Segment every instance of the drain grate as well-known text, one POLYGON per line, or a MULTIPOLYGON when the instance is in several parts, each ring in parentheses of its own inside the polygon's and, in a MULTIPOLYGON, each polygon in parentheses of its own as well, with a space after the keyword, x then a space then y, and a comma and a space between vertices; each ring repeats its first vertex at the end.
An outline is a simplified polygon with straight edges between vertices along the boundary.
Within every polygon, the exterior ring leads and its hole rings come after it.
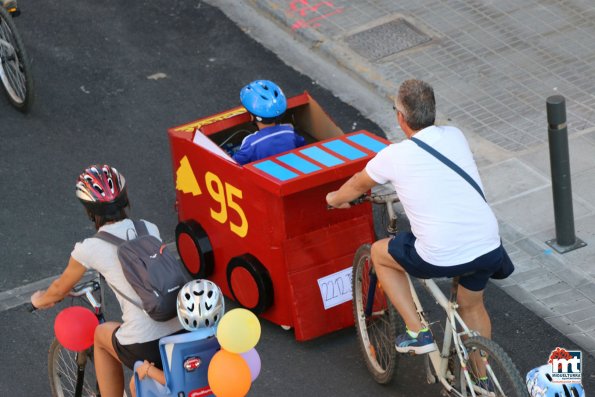
POLYGON ((411 48, 430 41, 431 37, 421 32, 412 25, 403 19, 396 19, 389 22, 354 34, 346 38, 346 42, 350 48, 362 56, 372 61, 376 61, 388 56, 411 48))

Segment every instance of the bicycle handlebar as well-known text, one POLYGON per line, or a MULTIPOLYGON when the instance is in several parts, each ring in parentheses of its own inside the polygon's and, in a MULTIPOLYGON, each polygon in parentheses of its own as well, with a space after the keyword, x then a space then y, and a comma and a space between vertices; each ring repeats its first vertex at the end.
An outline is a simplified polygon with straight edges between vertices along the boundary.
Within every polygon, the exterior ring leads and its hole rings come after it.
MULTIPOLYGON (((101 288, 100 284, 97 280, 93 279, 78 284, 69 292, 68 297, 80 297, 84 296, 94 308, 98 308, 102 306, 97 302, 93 293, 101 288)), ((26 306, 26 310, 31 313, 35 312, 39 308, 36 308, 30 301, 26 306)))
POLYGON ((79 297, 95 291, 99 289, 99 284, 94 280, 91 280, 78 284, 69 292, 69 296, 75 297, 79 297))
POLYGON ((95 280, 90 280, 79 284, 74 287, 69 294, 69 296, 74 297, 78 297, 85 296, 93 308, 97 309, 101 307, 101 304, 97 302, 92 292, 99 290, 101 287, 99 282, 95 280))

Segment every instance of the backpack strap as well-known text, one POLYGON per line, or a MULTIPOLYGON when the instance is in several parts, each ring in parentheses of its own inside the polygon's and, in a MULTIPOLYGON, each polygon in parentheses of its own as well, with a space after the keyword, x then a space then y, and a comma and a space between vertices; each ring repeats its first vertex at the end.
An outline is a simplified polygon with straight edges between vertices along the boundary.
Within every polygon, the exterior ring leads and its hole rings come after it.
POLYGON ((145 223, 145 222, 138 220, 140 221, 134 221, 133 219, 133 224, 137 234, 137 236, 144 236, 149 234, 147 227, 145 223))
MULTIPOLYGON (((99 231, 93 236, 114 245, 118 246, 127 241, 112 234, 104 231, 99 231)), ((147 235, 149 234, 146 224, 142 221, 136 221, 132 220, 137 237, 147 235)))
POLYGON ((143 307, 138 303, 133 300, 125 294, 123 293, 113 285, 110 283, 107 284, 118 294, 126 300, 141 310, 146 313, 143 307))
MULTIPOLYGON (((106 242, 114 245, 118 247, 122 244, 126 242, 126 240, 120 238, 110 233, 103 231, 98 231, 93 237, 100 239, 106 242)), ((140 304, 136 302, 118 289, 110 283, 107 284, 118 294, 123 298, 144 312, 144 308, 140 304)), ((140 222, 133 221, 137 236, 145 234, 147 234, 147 230, 146 226, 144 222, 138 221, 140 222)))
POLYGON ((118 246, 127 241, 125 240, 120 238, 110 233, 103 231, 99 231, 92 237, 98 238, 111 244, 118 246))

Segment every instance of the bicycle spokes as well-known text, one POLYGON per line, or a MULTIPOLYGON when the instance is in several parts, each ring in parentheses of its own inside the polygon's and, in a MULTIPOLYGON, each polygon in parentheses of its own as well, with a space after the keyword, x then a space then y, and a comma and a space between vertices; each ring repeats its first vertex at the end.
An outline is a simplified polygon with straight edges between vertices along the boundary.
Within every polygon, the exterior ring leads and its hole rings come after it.
POLYGON ((33 91, 33 87, 30 75, 30 69, 28 57, 19 34, 18 33, 10 15, 4 9, 0 7, 0 80, 10 102, 14 107, 23 112, 27 112, 31 107, 33 91))
POLYGON ((0 68, 0 77, 6 88, 10 96, 21 102, 24 101, 26 91, 25 78, 23 71, 23 67, 20 61, 15 48, 4 38, 12 33, 8 30, 8 32, 4 23, 0 27, 0 57, 1 61, 0 68))
POLYGON ((369 245, 364 245, 358 251, 354 259, 353 278, 354 319, 361 349, 368 369, 378 383, 388 383, 392 378, 396 362, 396 350, 394 346, 394 340, 396 336, 395 314, 379 284, 373 270, 370 258, 369 245))
POLYGON ((50 386, 52 390, 52 395, 60 397, 73 397, 80 396, 89 397, 97 395, 97 389, 91 351, 82 352, 77 354, 64 348, 55 340, 50 348, 49 361, 50 386))

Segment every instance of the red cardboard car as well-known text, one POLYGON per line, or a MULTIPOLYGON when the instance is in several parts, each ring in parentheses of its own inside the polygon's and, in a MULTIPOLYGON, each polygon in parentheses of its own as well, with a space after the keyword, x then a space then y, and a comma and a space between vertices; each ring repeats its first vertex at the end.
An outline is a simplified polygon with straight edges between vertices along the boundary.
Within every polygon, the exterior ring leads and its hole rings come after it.
POLYGON ((351 297, 351 263, 356 249, 362 244, 373 240, 373 219, 370 203, 339 211, 327 211, 325 196, 362 168, 380 150, 390 142, 362 129, 345 135, 309 94, 305 92, 288 99, 288 108, 283 121, 294 125, 296 131, 306 138, 306 146, 240 166, 220 146, 240 143, 245 135, 256 131, 246 110, 240 107, 169 129, 168 133, 176 187, 176 201, 179 223, 176 229, 176 243, 182 261, 195 278, 209 278, 220 286, 225 295, 263 318, 282 326, 294 328, 296 340, 306 340, 353 325, 351 297))

